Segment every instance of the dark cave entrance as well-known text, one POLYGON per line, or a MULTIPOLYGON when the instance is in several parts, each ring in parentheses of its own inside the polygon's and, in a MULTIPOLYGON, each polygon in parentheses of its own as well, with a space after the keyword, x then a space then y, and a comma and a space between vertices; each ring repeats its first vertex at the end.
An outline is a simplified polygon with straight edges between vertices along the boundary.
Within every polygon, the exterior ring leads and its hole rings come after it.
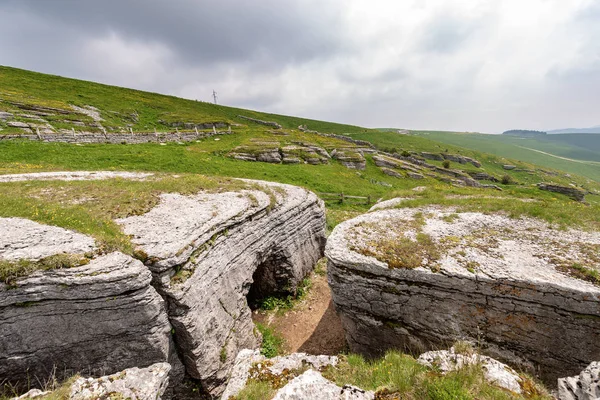
POLYGON ((268 256, 256 269, 252 277, 253 282, 250 287, 247 297, 248 304, 252 311, 262 307, 266 299, 273 298, 279 298, 284 299, 294 294, 296 285, 293 279, 293 268, 287 257, 280 253, 275 253, 268 256))

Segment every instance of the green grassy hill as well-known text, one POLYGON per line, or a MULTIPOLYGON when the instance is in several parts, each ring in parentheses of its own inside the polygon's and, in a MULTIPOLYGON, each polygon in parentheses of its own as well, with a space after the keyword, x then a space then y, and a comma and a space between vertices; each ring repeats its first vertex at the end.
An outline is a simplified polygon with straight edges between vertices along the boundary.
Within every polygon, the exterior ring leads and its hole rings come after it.
MULTIPOLYGON (((101 84, 28 71, 4 66, 0 66, 0 111, 27 115, 26 110, 31 106, 39 106, 63 110, 67 113, 51 118, 50 123, 57 128, 81 130, 81 125, 70 123, 70 120, 81 120, 82 116, 74 112, 71 106, 85 107, 90 106, 100 109, 100 114, 103 119, 102 124, 108 131, 132 128, 134 132, 172 130, 171 125, 175 123, 192 123, 196 124, 209 123, 246 124, 238 115, 279 123, 285 128, 296 128, 300 125, 307 125, 309 129, 337 133, 361 132, 366 130, 360 127, 301 118, 265 113, 190 100, 159 94, 101 84)), ((19 129, 10 127, 0 119, 0 134, 19 133, 19 129)), ((18 120, 26 122, 36 122, 26 117, 19 117, 18 120)), ((85 130, 94 131, 94 126, 86 126, 85 130)), ((84 122, 92 122, 84 118, 84 122)))
MULTIPOLYGON (((67 124, 70 105, 95 107, 103 119, 102 126, 117 130, 129 126, 136 131, 158 130, 173 131, 168 124, 172 122, 210 123, 223 122, 233 125, 233 134, 182 143, 153 143, 129 145, 49 143, 25 140, 0 140, 0 174, 9 173, 66 170, 126 170, 259 179, 293 184, 305 187, 318 193, 342 193, 353 196, 363 196, 372 200, 401 196, 414 198, 414 205, 435 203, 453 205, 469 209, 505 210, 515 215, 524 214, 538 216, 563 224, 600 225, 600 196, 588 194, 586 198, 590 206, 578 204, 564 196, 540 191, 534 185, 540 182, 552 182, 563 185, 574 185, 595 193, 600 192, 600 185, 581 176, 565 174, 574 163, 507 144, 506 151, 500 152, 489 143, 486 135, 453 135, 442 133, 411 135, 400 134, 393 130, 385 131, 279 115, 262 113, 54 76, 0 66, 0 111, 23 115, 23 105, 64 110, 62 125, 67 124), (476 159, 482 164, 480 168, 468 164, 450 163, 449 170, 462 174, 484 172, 497 178, 508 177, 507 184, 500 184, 502 192, 483 188, 461 187, 439 174, 426 174, 420 179, 413 179, 404 170, 392 177, 376 166, 372 155, 365 152, 366 166, 364 170, 348 169, 335 157, 322 164, 277 164, 242 161, 231 156, 239 148, 259 149, 270 145, 276 149, 303 144, 318 146, 332 154, 338 150, 351 150, 357 146, 339 139, 297 130, 301 124, 324 133, 336 133, 371 142, 380 150, 417 156, 424 152, 459 154, 476 159), (238 118, 238 114, 279 123, 285 128, 274 132, 272 128, 238 118), (516 164, 519 170, 504 171, 502 164, 516 164), (527 151, 537 158, 521 156, 512 149, 527 151), (513 202, 515 198, 537 200, 533 202, 513 202), (427 187, 426 191, 418 192, 411 190, 418 186, 427 187), (479 150, 473 143, 481 143, 479 150)), ((365 200, 341 204, 334 200, 329 200, 330 227, 350 215, 346 211, 361 212, 371 207, 365 200)), ((7 216, 15 214, 35 218, 15 200, 9 184, 1 184, 5 189, 0 203, 16 205, 13 210, 0 206, 0 215, 7 216)), ((580 164, 581 175, 593 178, 599 166, 580 164)), ((0 120, 0 135, 16 131, 0 120)), ((431 167, 442 168, 443 161, 427 160, 431 167)))

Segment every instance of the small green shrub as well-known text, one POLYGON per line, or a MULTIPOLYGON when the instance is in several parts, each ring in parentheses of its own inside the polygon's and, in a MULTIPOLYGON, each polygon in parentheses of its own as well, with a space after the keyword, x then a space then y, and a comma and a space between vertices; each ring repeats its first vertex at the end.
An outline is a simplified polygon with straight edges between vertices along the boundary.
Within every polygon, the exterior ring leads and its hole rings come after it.
POLYGON ((283 353, 283 338, 272 328, 266 325, 257 322, 256 327, 262 335, 263 341, 262 339, 261 354, 266 357, 270 358, 274 357, 283 353))
POLYGON ((448 169, 450 168, 450 161, 448 160, 444 160, 442 164, 443 168, 448 169))
POLYGON ((508 174, 504 174, 501 179, 501 183, 505 185, 511 184, 515 183, 514 182, 513 178, 509 175, 508 174))

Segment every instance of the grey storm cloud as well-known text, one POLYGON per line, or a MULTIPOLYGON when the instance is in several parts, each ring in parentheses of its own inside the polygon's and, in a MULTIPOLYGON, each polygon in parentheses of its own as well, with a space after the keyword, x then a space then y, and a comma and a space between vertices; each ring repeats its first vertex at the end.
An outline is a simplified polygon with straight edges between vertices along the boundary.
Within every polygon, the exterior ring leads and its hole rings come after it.
POLYGON ((369 126, 498 132, 508 128, 550 129, 558 127, 598 125, 600 81, 600 2, 593 0, 502 0, 409 0, 405 1, 385 0, 172 0, 0 0, 0 64, 209 101, 213 89, 217 90, 222 104, 369 126))
MULTIPOLYGON (((172 50, 178 61, 193 65, 240 61, 247 62, 266 60, 275 65, 306 61, 338 50, 341 46, 341 39, 336 33, 336 14, 326 7, 319 7, 320 12, 316 13, 310 11, 318 2, 309 2, 270 0, 263 1, 205 0, 180 0, 172 1, 156 0, 100 1, 78 0, 5 0, 0 10, 19 11, 44 20, 54 26, 49 35, 67 29, 75 29, 78 35, 91 37, 111 32, 136 41, 162 43, 172 50)), ((63 46, 65 40, 55 42, 55 46, 63 46)))

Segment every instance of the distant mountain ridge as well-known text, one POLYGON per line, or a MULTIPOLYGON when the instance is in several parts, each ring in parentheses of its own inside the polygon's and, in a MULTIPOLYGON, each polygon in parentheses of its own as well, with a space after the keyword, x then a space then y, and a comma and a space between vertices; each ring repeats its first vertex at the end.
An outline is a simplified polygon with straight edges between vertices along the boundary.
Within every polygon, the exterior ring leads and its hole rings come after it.
POLYGON ((547 131, 547 133, 552 134, 566 134, 585 133, 600 134, 600 125, 599 125, 588 128, 570 128, 551 130, 547 131))

